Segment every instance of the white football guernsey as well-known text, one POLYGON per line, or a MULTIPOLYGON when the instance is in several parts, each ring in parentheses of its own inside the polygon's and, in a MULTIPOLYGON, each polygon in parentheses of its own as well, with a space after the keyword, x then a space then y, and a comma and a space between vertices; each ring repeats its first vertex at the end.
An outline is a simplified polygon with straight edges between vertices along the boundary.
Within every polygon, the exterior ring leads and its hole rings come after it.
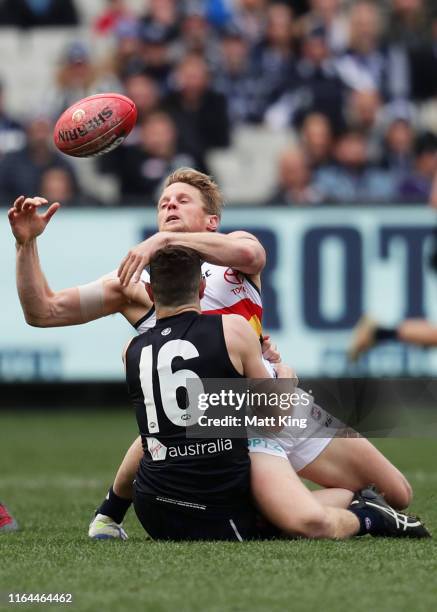
MULTIPOLYGON (((253 282, 240 272, 233 269, 204 262, 202 266, 202 274, 206 282, 205 292, 201 302, 202 314, 238 314, 247 319, 259 336, 262 332, 262 302, 260 292, 253 282)), ((156 318, 154 307, 152 307, 148 313, 135 324, 138 333, 142 333, 155 326, 156 318)), ((149 273, 145 269, 140 277, 143 282, 149 282, 149 273)))

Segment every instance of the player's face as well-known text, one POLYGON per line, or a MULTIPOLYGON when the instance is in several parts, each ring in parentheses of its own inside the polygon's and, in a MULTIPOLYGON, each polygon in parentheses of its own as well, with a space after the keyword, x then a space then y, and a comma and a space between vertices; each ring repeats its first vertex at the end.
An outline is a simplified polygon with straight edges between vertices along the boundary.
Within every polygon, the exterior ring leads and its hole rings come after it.
POLYGON ((192 232, 215 231, 219 222, 217 216, 205 213, 204 207, 199 190, 193 186, 180 182, 171 185, 165 189, 162 193, 158 203, 158 219, 157 217, 159 231, 192 232))

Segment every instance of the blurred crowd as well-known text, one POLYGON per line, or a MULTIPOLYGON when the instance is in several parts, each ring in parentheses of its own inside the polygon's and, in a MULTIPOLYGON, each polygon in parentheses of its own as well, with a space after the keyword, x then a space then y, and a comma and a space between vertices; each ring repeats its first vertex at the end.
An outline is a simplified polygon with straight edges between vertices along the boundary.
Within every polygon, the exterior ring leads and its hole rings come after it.
MULTIPOLYGON (((278 156, 276 186, 268 200, 273 205, 310 206, 325 204, 380 204, 437 202, 437 189, 432 190, 437 168, 437 6, 434 0, 343 1, 339 0, 147 0, 140 12, 127 0, 102 0, 102 12, 90 26, 95 36, 111 40, 111 53, 97 60, 80 38, 65 49, 41 107, 45 109, 22 121, 6 113, 0 88, 0 204, 7 205, 19 194, 43 194, 46 198, 73 204, 96 204, 100 203, 82 191, 73 165, 53 148, 51 135, 53 123, 64 109, 84 96, 106 91, 118 91, 130 97, 138 107, 138 123, 129 137, 117 150, 98 159, 98 172, 117 178, 121 204, 152 204, 163 177, 174 168, 186 164, 210 173, 208 155, 212 150, 231 148, 234 131, 244 125, 262 126, 274 132, 290 130, 290 144, 278 156)), ((73 0, 5 0, 0 1, 0 25, 22 28, 82 25, 73 0)))

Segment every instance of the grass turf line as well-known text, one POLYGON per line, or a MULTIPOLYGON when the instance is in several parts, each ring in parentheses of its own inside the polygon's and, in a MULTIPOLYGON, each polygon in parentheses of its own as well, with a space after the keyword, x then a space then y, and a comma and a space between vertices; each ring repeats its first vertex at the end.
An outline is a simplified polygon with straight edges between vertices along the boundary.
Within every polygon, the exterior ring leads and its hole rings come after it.
MULTIPOLYGON (((11 610, 18 605, 5 605, 6 592, 72 592, 74 601, 73 610, 94 611, 104 607, 112 612, 142 610, 195 612, 312 610, 353 611, 434 610, 437 598, 437 544, 433 541, 399 541, 364 538, 343 542, 306 541, 249 543, 160 543, 147 541, 131 510, 125 524, 130 537, 128 543, 88 541, 86 532, 93 510, 104 495, 122 455, 136 434, 133 415, 127 410, 122 412, 39 413, 0 413, 0 498, 10 506, 22 526, 20 533, 0 537, 0 578, 1 608, 11 610)), ((414 510, 423 517, 430 528, 437 534, 437 503, 436 440, 381 440, 378 445, 407 474, 415 489, 414 510)), ((32 604, 19 608, 61 610, 67 606, 32 604)))

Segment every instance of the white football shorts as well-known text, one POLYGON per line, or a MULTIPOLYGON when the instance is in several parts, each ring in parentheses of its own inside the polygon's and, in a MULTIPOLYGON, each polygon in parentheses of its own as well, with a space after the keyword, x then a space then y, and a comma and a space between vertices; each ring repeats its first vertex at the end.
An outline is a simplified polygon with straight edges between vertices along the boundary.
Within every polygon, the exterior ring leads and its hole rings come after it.
POLYGON ((318 457, 323 450, 327 447, 339 429, 344 429, 344 424, 313 402, 313 398, 301 389, 295 390, 312 399, 309 403, 302 402, 293 409, 292 419, 298 419, 301 426, 292 426, 286 425, 280 433, 268 433, 255 428, 248 428, 247 432, 248 436, 249 449, 250 453, 264 453, 284 458, 289 461, 297 473, 318 457))

